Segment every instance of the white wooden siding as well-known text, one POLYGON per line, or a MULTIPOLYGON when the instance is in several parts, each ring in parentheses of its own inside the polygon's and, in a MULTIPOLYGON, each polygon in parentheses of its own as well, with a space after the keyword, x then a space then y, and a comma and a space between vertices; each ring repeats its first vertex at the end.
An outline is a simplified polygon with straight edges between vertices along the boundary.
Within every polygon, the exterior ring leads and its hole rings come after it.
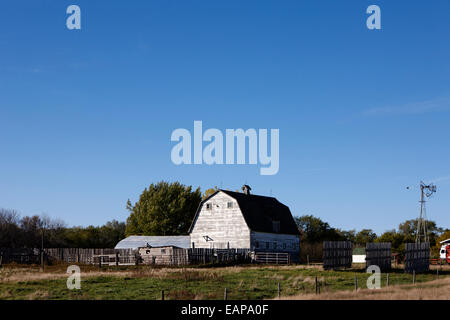
POLYGON ((193 242, 196 248, 227 248, 228 243, 231 248, 250 248, 250 231, 244 219, 236 200, 228 195, 220 191, 206 202, 202 206, 193 227, 191 234, 191 244, 193 242), (214 241, 205 241, 204 236, 210 237, 214 241), (232 208, 227 207, 227 202, 232 202, 232 208), (206 204, 211 204, 211 209, 206 208, 206 204))

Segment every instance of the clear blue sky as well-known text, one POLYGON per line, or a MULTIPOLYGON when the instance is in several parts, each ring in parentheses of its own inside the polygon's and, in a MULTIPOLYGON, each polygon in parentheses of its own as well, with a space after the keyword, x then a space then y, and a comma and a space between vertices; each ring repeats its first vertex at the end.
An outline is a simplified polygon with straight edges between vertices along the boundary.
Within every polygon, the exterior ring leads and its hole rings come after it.
POLYGON ((16 209, 23 215, 43 214, 63 219, 70 225, 100 225, 111 219, 124 220, 129 216, 124 206, 128 198, 135 202, 141 191, 151 183, 163 180, 176 181, 204 189, 214 186, 237 189, 246 182, 256 194, 273 195, 289 206, 294 215, 315 214, 336 227, 347 229, 371 228, 378 233, 397 227, 400 222, 418 216, 419 181, 436 181, 438 192, 428 204, 428 217, 443 227, 450 228, 450 4, 447 0, 423 1, 266 1, 260 0, 194 1, 104 1, 3 1, 0 8, 0 207, 16 209), (255 165, 176 166, 170 161, 171 133, 176 128, 193 129, 193 120, 202 120, 204 128, 280 128, 280 170, 276 176, 261 176, 255 165), (82 12, 82 31, 66 29, 66 7, 71 4, 80 5, 82 12), (381 6, 382 29, 371 31, 366 28, 366 9, 371 3, 381 6))

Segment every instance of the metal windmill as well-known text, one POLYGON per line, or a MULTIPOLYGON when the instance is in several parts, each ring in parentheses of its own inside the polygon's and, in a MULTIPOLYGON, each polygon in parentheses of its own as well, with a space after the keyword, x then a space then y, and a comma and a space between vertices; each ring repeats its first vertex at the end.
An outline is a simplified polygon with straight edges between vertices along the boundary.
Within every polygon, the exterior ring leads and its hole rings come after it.
POLYGON ((425 207, 426 200, 424 199, 431 197, 436 191, 437 187, 433 184, 426 185, 424 182, 420 182, 421 196, 421 200, 419 201, 421 205, 419 217, 417 223, 416 239, 416 243, 429 242, 427 227, 426 205, 425 207))

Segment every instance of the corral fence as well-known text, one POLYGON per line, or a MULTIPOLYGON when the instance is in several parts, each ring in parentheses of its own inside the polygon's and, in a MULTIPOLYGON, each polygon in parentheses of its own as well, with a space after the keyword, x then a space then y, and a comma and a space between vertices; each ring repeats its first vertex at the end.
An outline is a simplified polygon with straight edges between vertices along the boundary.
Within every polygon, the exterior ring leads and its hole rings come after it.
POLYGON ((254 260, 256 263, 273 264, 290 264, 291 261, 289 253, 271 252, 256 252, 254 255, 254 260))
POLYGON ((365 251, 366 251, 366 268, 372 265, 376 265, 383 271, 389 271, 391 268, 391 259, 392 261, 391 252, 391 243, 367 243, 365 251))
MULTIPOLYGON (((150 254, 146 255, 143 247, 144 254, 139 254, 138 250, 131 249, 89 248, 47 248, 43 249, 43 258, 45 263, 50 264, 61 262, 72 263, 116 266, 121 265, 152 264, 159 265, 178 265, 222 263, 249 263, 253 261, 254 257, 253 253, 248 249, 220 249, 198 248, 183 249, 174 247, 169 254, 162 254, 158 255, 150 254)), ((31 248, 0 248, 0 259, 3 264, 11 263, 28 264, 41 264, 41 249, 31 248)), ((280 255, 278 260, 282 263, 282 255, 280 255)))
POLYGON ((13 248, 15 249, 7 248, 0 248, 0 258, 3 263, 11 263, 13 262, 21 264, 40 264, 40 249, 28 248, 13 248))
POLYGON ((429 241, 424 243, 405 243, 405 272, 410 273, 414 272, 416 273, 421 272, 425 272, 429 270, 430 260, 430 245, 429 241))
POLYGON ((189 260, 193 264, 210 263, 214 263, 233 262, 240 263, 251 262, 251 254, 250 250, 246 249, 214 249, 196 248, 188 249, 189 260))
POLYGON ((140 262, 144 264, 153 265, 174 265, 207 264, 238 263, 251 262, 250 250, 246 249, 227 249, 193 248, 188 249, 172 247, 160 248, 155 249, 159 249, 157 254, 154 253, 151 247, 149 248, 140 248, 139 250, 140 262))
POLYGON ((324 241, 323 244, 323 266, 324 270, 343 268, 351 268, 352 264, 352 243, 349 241, 324 241))
MULTIPOLYGON (((43 258, 46 263, 50 263, 64 262, 69 263, 92 264, 117 265, 127 265, 136 263, 136 254, 134 250, 130 249, 117 249, 71 248, 43 248, 43 258)), ((41 262, 41 249, 33 248, 0 248, 0 254, 2 262, 3 263, 38 264, 41 262)))
POLYGON ((176 265, 199 264, 248 263, 283 264, 291 264, 291 257, 289 253, 283 252, 254 252, 247 249, 224 249, 198 248, 184 249, 180 248, 166 247, 162 255, 162 250, 157 250, 158 254, 154 254, 152 248, 140 248, 139 251, 142 263, 156 265, 176 265))

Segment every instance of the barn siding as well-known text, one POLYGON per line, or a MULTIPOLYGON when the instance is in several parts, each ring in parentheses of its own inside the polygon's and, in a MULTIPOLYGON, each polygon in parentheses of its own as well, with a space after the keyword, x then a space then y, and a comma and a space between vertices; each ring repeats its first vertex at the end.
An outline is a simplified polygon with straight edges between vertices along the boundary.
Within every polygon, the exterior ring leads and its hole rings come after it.
POLYGON ((231 248, 237 248, 250 249, 250 231, 239 208, 236 200, 230 196, 222 192, 218 192, 217 194, 204 203, 203 203, 192 230, 191 235, 191 242, 193 242, 196 248, 227 248, 228 243, 231 248), (203 238, 206 235, 214 240, 208 242, 203 238), (233 208, 227 208, 227 202, 233 202, 233 208), (211 211, 206 209, 207 203, 212 205, 211 211))
POLYGON ((251 231, 251 246, 252 250, 259 251, 282 252, 288 252, 294 255, 299 255, 299 247, 300 245, 299 236, 295 235, 281 234, 271 233, 257 232, 251 231), (267 248, 267 243, 269 243, 269 248, 267 248), (257 247, 257 241, 259 245, 257 247), (286 247, 283 246, 286 245, 286 247))

